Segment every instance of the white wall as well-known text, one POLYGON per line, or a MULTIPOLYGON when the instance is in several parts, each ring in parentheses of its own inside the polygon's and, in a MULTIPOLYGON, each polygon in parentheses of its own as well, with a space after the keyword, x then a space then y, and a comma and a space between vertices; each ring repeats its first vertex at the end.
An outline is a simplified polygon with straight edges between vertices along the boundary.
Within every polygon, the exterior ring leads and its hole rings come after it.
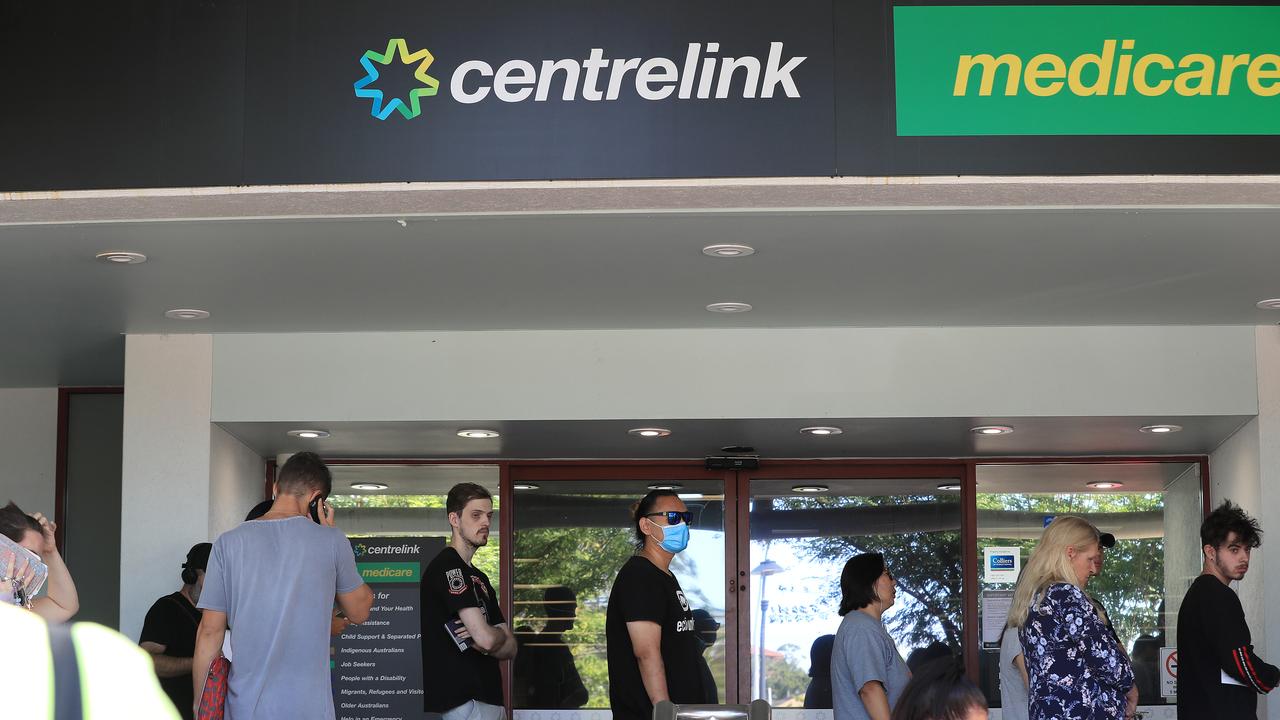
POLYGON ((54 518, 56 473, 58 388, 0 388, 0 506, 12 500, 28 513, 39 511, 54 518))
POLYGON ((218 335, 214 341, 214 421, 219 421, 539 419, 837 417, 925 417, 1155 415, 1254 415, 1257 410, 1253 329, 1246 327, 1060 327, 1056 328, 951 328, 589 331, 218 335))
POLYGON ((210 426, 212 339, 209 335, 131 335, 126 338, 124 427, 122 461, 121 632, 136 640, 146 612, 154 600, 177 589, 178 580, 172 569, 177 567, 191 545, 210 539, 211 513, 210 483, 211 457, 210 426))
POLYGON ((264 498, 265 460, 219 426, 209 425, 211 437, 209 481, 210 495, 209 537, 213 538, 239 524, 250 509, 264 498))

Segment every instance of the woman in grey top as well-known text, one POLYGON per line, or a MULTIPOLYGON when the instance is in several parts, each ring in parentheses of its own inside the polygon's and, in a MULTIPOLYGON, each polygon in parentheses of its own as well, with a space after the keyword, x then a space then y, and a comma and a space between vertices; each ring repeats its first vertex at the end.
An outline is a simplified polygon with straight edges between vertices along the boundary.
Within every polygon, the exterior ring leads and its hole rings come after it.
POLYGON ((842 599, 839 612, 844 617, 836 634, 831 670, 835 720, 889 720, 892 709, 910 678, 907 667, 882 622, 883 613, 894 604, 896 593, 895 583, 880 553, 868 553, 855 556, 846 563, 841 576, 842 599))

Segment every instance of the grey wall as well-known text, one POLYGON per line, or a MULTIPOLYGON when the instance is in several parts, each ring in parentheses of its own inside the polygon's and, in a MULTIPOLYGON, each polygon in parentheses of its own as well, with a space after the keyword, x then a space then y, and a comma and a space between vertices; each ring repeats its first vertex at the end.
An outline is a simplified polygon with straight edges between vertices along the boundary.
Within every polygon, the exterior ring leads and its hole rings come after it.
POLYGON ((67 445, 67 512, 64 525, 65 539, 65 558, 78 590, 81 607, 76 619, 95 622, 112 627, 119 627, 121 504, 121 447, 123 427, 123 396, 119 394, 72 394, 69 399, 67 445))
POLYGON ((57 431, 57 388, 0 388, 0 505, 12 500, 28 512, 40 512, 54 517, 57 431))

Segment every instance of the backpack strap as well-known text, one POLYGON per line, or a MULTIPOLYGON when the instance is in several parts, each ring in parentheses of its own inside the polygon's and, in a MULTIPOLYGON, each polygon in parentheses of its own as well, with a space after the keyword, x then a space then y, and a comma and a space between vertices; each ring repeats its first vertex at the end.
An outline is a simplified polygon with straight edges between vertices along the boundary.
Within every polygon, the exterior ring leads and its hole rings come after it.
POLYGON ((54 703, 54 720, 82 720, 83 715, 80 676, 76 651, 69 624, 48 623, 49 640, 53 663, 54 703))

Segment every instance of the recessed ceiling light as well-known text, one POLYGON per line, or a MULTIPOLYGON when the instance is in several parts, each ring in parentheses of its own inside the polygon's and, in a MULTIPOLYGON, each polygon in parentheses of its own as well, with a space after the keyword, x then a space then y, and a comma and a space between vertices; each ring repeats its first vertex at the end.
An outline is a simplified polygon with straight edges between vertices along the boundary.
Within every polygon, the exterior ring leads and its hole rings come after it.
POLYGON ((1280 309, 1280 298, 1271 298, 1273 299, 1268 299, 1257 302, 1256 305, 1259 309, 1275 310, 1280 309))
POLYGON ((540 485, 529 483, 517 483, 513 485, 513 489, 518 490, 524 491, 535 490, 540 489, 540 485))
POLYGON ((1010 426, 996 425, 988 425, 986 426, 979 426, 971 428, 972 433, 983 435, 1001 435, 1013 433, 1014 428, 1010 426))
POLYGON ((1139 430, 1145 433, 1162 434, 1178 432, 1182 430, 1182 426, 1170 424, 1159 424, 1141 427, 1139 430))
POLYGON ((306 439, 321 439, 331 437, 328 431, 320 429, 299 429, 287 431, 287 434, 291 436, 306 439))
POLYGON ((842 428, 833 426, 811 426, 802 428, 799 431, 802 433, 818 436, 828 436, 842 434, 843 432, 842 428))
POLYGON ((825 485, 819 485, 815 484, 813 485, 801 485, 793 486, 792 489, 794 492, 805 493, 819 493, 828 491, 829 487, 825 485))
POLYGON ((684 485, 677 483, 658 483, 656 484, 651 484, 646 487, 651 490, 680 490, 684 485))
POLYGON ((741 244, 714 244, 704 247, 702 250, 703 254, 711 257, 720 258, 735 258, 744 257, 752 255, 756 252, 754 248, 741 244))
POLYGON ((739 302, 717 302, 706 306, 707 311, 726 314, 743 313, 751 311, 753 308, 751 304, 739 302))
POLYGON ((948 482, 937 485, 937 489, 943 491, 960 491, 962 487, 960 483, 954 482, 948 482))
POLYGON ((210 318, 210 312, 198 309, 183 308, 181 309, 174 309, 164 312, 166 318, 178 320, 198 320, 210 318))
POLYGON ((1108 481, 1099 481, 1095 482, 1091 482, 1087 483, 1087 487, 1095 489, 1114 489, 1122 487, 1124 484, 1120 482, 1108 481))
POLYGON ((144 254, 135 252, 125 251, 107 251, 96 254, 95 258, 100 262, 116 265, 128 265, 145 263, 148 259, 144 254))
POLYGON ((644 427, 640 428, 634 428, 627 431, 631 435, 650 438, 660 438, 670 436, 672 432, 670 429, 655 427, 644 427))
POLYGON ((370 491, 381 490, 385 490, 389 488, 388 485, 380 483, 354 483, 349 486, 353 489, 370 491))
POLYGON ((487 429, 460 429, 456 434, 460 437, 472 439, 476 439, 495 438, 500 436, 500 432, 495 430, 487 429))

